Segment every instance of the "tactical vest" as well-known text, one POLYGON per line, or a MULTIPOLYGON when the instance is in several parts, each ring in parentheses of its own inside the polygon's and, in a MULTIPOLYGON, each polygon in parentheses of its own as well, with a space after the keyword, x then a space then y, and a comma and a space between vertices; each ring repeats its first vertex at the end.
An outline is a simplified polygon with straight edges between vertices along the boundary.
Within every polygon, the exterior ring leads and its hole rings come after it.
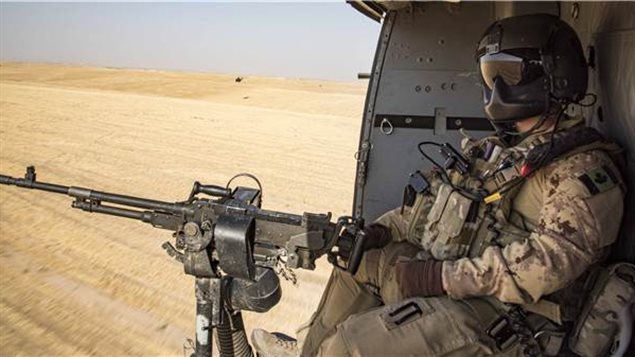
MULTIPOLYGON (((438 170, 426 175, 430 189, 417 195, 410 211, 407 239, 425 250, 438 260, 454 260, 465 257, 478 257, 490 245, 506 246, 513 242, 527 239, 539 223, 514 209, 514 203, 525 182, 531 178, 532 174, 552 163, 587 151, 601 150, 609 154, 618 167, 621 150, 617 145, 604 141, 601 135, 594 129, 578 125, 580 121, 570 120, 554 134, 535 135, 526 139, 519 145, 507 148, 496 136, 478 140, 465 139, 462 145, 464 155, 469 161, 471 169, 467 176, 455 170, 450 170, 445 178, 438 170)), ((555 356, 566 349, 580 356, 593 356, 595 352, 609 349, 618 330, 614 322, 596 316, 592 312, 596 311, 623 314, 624 308, 635 301, 635 284, 616 279, 615 266, 608 270, 604 270, 604 279, 587 278, 602 269, 594 269, 576 282, 574 289, 563 289, 557 293, 574 296, 576 298, 544 299, 534 304, 523 304, 521 309, 540 315, 559 325, 566 321, 574 325, 570 335, 557 328, 541 337, 539 342, 545 356, 555 356), (597 333, 598 328, 611 329, 610 333, 597 333), (566 338, 570 338, 567 347, 563 347, 566 338), (591 303, 582 300, 591 298, 591 303), (585 285, 581 291, 579 285, 585 285)), ((583 174, 579 178, 591 192, 604 189, 583 174)), ((609 168, 603 168, 614 184, 624 185, 609 168)), ((508 306, 495 299, 486 299, 494 306, 500 307, 500 311, 507 310, 508 306)), ((620 269, 635 275, 635 266, 621 264, 620 269)))
POLYGON ((580 122, 571 120, 554 134, 546 133, 531 136, 516 146, 505 148, 503 143, 496 137, 490 137, 480 140, 464 140, 462 148, 471 168, 469 174, 462 174, 456 170, 448 170, 447 177, 434 170, 426 176, 430 186, 428 191, 417 195, 411 210, 407 238, 411 242, 421 247, 438 260, 454 260, 464 257, 479 257, 489 245, 505 246, 513 242, 527 239, 538 223, 514 210, 513 206, 515 198, 525 182, 531 174, 550 163, 584 152, 594 150, 603 150, 611 154, 620 150, 617 145, 604 141, 599 133, 594 129, 575 124, 580 122))

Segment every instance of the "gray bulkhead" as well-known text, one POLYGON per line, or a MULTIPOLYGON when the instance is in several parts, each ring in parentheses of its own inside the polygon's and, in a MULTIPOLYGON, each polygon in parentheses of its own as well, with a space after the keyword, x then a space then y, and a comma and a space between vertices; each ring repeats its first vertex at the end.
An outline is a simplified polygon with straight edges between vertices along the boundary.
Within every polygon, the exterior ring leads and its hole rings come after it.
MULTIPOLYGON (((353 209, 354 214, 371 221, 387 210, 401 205, 404 187, 408 181, 409 174, 417 170, 430 170, 431 164, 423 160, 417 149, 417 143, 424 141, 448 142, 458 148, 462 136, 458 130, 463 127, 471 136, 481 137, 492 133, 482 108, 482 95, 473 52, 482 33, 494 20, 509 16, 540 12, 558 15, 578 31, 590 64, 589 92, 598 95, 597 103, 590 108, 574 107, 571 112, 583 112, 589 124, 624 147, 626 152, 629 195, 615 259, 635 261, 635 3, 566 3, 546 2, 536 3, 434 2, 417 3, 389 2, 350 2, 353 7, 382 24, 369 83, 360 137, 353 209)), ((429 152, 435 154, 433 147, 429 152)))

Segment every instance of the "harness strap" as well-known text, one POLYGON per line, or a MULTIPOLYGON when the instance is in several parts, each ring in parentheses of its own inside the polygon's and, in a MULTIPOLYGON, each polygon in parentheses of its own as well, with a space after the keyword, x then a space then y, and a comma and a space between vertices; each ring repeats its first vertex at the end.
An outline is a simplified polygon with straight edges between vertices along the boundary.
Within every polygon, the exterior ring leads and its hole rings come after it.
POLYGON ((589 127, 581 127, 571 129, 554 135, 553 140, 548 140, 533 147, 527 154, 525 160, 525 164, 533 171, 547 165, 557 159, 570 156, 576 153, 581 152, 580 149, 594 143, 602 142, 603 138, 599 132, 593 128, 589 127))
POLYGON ((522 308, 526 311, 540 315, 559 325, 562 325, 562 317, 560 308, 560 304, 546 300, 542 299, 537 302, 529 304, 521 304, 522 308))
POLYGON ((505 304, 493 298, 475 298, 463 301, 474 312, 485 328, 485 332, 493 341, 500 351, 508 351, 516 345, 520 348, 525 356, 543 356, 543 346, 537 341, 535 331, 541 330, 545 324, 543 319, 532 319, 538 315, 526 315, 522 308, 518 305, 505 304))

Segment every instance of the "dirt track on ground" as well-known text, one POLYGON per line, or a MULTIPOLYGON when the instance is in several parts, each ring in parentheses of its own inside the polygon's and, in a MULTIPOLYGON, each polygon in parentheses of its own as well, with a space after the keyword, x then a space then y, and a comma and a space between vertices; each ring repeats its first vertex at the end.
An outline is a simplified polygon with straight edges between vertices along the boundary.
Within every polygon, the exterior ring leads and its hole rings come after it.
MULTIPOLYGON (((354 175, 354 158, 366 83, 342 83, 249 77, 237 84, 232 76, 4 63, 0 67, 0 173, 20 177, 28 164, 36 165, 39 180, 171 201, 184 200, 194 181, 223 184, 236 173, 247 171, 257 175, 264 185, 264 208, 294 212, 333 212, 334 216, 350 213, 354 175)), ((181 266, 167 256, 160 246, 171 234, 137 222, 72 210, 69 197, 2 186, 0 190, 0 355, 183 355, 183 342, 194 335, 193 278, 184 275, 181 266)), ((268 314, 246 314, 248 330, 256 326, 292 333, 295 327, 308 318, 317 303, 330 268, 323 262, 315 272, 299 271, 300 287, 283 284, 283 301, 268 314)))

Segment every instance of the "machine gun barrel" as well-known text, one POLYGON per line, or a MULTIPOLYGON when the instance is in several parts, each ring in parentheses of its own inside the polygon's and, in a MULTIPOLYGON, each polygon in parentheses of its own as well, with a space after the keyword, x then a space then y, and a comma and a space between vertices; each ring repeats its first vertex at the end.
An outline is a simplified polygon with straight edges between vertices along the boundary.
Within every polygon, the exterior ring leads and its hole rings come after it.
MULTIPOLYGON (((189 209, 183 205, 179 204, 112 193, 97 191, 86 188, 72 186, 68 186, 36 181, 35 169, 30 165, 24 178, 16 178, 4 175, 0 175, 0 184, 13 185, 20 187, 45 191, 63 194, 82 200, 98 202, 107 202, 126 206, 130 206, 150 210, 154 210, 174 214, 180 214, 191 213, 189 209)), ((140 217, 133 217, 122 214, 115 214, 124 217, 140 219, 140 217)), ((74 208, 80 208, 86 210, 81 204, 74 208)), ((99 212, 101 213, 114 214, 109 212, 99 212)), ((97 212, 97 210, 92 211, 97 212)))
POLYGON ((177 214, 188 213, 189 211, 186 207, 180 204, 173 203, 124 195, 109 193, 78 187, 70 187, 67 194, 72 197, 80 199, 84 199, 92 201, 105 202, 151 210, 154 210, 168 213, 177 214))
POLYGON ((0 175, 0 184, 9 185, 14 185, 20 187, 40 190, 57 193, 63 194, 67 194, 70 187, 61 185, 33 181, 27 178, 15 178, 8 176, 4 175, 0 175))

